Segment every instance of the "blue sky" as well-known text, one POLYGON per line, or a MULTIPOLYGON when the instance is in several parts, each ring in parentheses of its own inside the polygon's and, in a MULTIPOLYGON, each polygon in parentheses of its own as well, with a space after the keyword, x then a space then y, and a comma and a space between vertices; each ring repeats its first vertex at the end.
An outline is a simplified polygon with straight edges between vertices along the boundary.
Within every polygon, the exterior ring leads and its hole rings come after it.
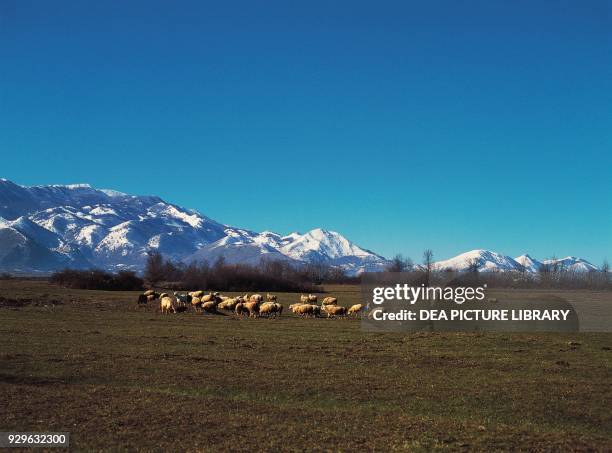
POLYGON ((91 2, 0 0, 0 176, 24 185, 83 182, 136 194, 155 194, 223 222, 256 230, 303 231, 319 226, 341 232, 360 245, 388 256, 400 252, 419 261, 423 248, 430 247, 438 260, 479 247, 515 256, 527 251, 537 257, 579 255, 599 265, 605 256, 612 260, 612 11, 610 1, 577 1, 287 2, 91 2))

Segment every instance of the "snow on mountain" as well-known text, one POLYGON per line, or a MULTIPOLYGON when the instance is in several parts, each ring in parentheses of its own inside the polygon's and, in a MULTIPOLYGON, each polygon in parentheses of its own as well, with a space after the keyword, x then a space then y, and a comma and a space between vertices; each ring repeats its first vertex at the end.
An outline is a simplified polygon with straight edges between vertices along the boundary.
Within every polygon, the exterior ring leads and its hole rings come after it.
MULTIPOLYGON (((222 257, 226 262, 257 264, 263 259, 284 260, 297 264, 314 263, 341 267, 351 275, 365 271, 382 271, 389 263, 384 257, 356 245, 339 233, 318 228, 302 234, 295 232, 284 236, 268 231, 259 233, 222 224, 195 211, 184 209, 154 196, 135 196, 108 189, 97 190, 86 184, 58 185, 25 187, 0 178, 0 270, 47 271, 65 267, 98 267, 110 269, 125 268, 141 269, 149 251, 156 250, 170 259, 186 262, 207 260, 210 264, 222 257)), ((434 264, 437 269, 453 268, 464 271, 475 265, 481 271, 518 271, 537 272, 542 265, 556 265, 565 269, 579 271, 597 270, 596 266, 581 258, 569 257, 557 260, 538 261, 526 254, 515 259, 489 250, 474 250, 434 264)))
POLYGON ((290 261, 297 263, 315 263, 341 267, 351 274, 355 274, 366 271, 383 270, 387 263, 387 259, 357 246, 338 233, 319 229, 312 230, 304 234, 294 233, 284 236, 268 231, 257 233, 247 230, 228 227, 225 231, 226 236, 213 243, 204 246, 189 258, 198 261, 206 258, 210 263, 222 257, 228 263, 242 263, 255 264, 262 259, 290 261))
POLYGON ((346 256, 368 256, 372 252, 365 251, 349 241, 339 233, 318 228, 301 235, 298 233, 293 233, 282 239, 287 243, 282 248, 284 254, 300 260, 311 258, 317 259, 334 259, 346 256))
POLYGON ((475 250, 458 255, 450 259, 434 263, 434 268, 439 270, 450 269, 461 271, 468 271, 472 265, 477 267, 480 272, 498 272, 515 271, 520 272, 535 273, 539 271, 543 265, 552 266, 556 264, 557 268, 566 270, 579 272, 596 271, 598 267, 581 258, 571 257, 560 259, 538 261, 527 254, 522 255, 516 258, 512 258, 492 251, 484 250, 475 250))
POLYGON ((598 267, 587 261, 581 258, 573 257, 574 256, 569 256, 561 259, 557 259, 545 260, 541 262, 544 264, 553 267, 554 265, 558 269, 567 270, 565 271, 584 272, 595 271, 599 269, 598 267))
POLYGON ((541 267, 542 263, 539 261, 533 258, 528 254, 524 254, 520 256, 513 259, 519 264, 519 265, 523 267, 525 272, 538 272, 541 267))
POLYGON ((65 243, 54 234, 24 217, 20 217, 10 222, 0 217, 0 269, 8 269, 12 271, 29 271, 33 270, 48 271, 65 267, 82 267, 88 264, 81 254, 71 246, 65 243))
POLYGON ((476 266, 479 271, 513 271, 520 270, 520 266, 513 258, 490 251, 486 250, 474 250, 459 255, 453 258, 435 263, 434 267, 439 270, 450 269, 461 271, 466 271, 472 266, 476 266))
POLYGON ((304 234, 294 233, 282 238, 283 244, 280 250, 283 254, 296 260, 313 263, 319 263, 341 267, 353 274, 368 271, 382 271, 388 264, 387 260, 381 256, 356 245, 337 232, 317 228, 304 234))
POLYGON ((201 261, 205 260, 212 263, 221 258, 227 263, 258 264, 261 259, 291 261, 291 259, 279 251, 279 248, 282 243, 282 238, 277 234, 268 232, 258 233, 242 229, 228 227, 225 230, 226 235, 217 241, 202 247, 187 260, 192 261, 201 261))
MULTIPOLYGON (((314 262, 343 267, 351 273, 383 269, 387 261, 382 257, 357 246, 338 233, 317 229, 304 234, 294 233, 284 237, 269 231, 258 233, 221 224, 195 211, 187 210, 154 196, 135 196, 108 189, 98 190, 86 184, 23 187, 6 180, 0 180, 0 216, 9 219, 18 219, 22 227, 18 228, 9 221, 0 224, 7 241, 40 251, 46 250, 54 256, 44 260, 49 263, 56 261, 63 266, 141 269, 149 251, 156 250, 171 259, 185 262, 206 260, 212 262, 222 257, 228 262, 257 264, 261 259, 287 260, 298 264, 314 262)), ((4 249, 10 257, 0 262, 0 268, 10 270, 18 263, 21 269, 39 270, 37 261, 17 259, 18 250, 5 244, 4 249)))

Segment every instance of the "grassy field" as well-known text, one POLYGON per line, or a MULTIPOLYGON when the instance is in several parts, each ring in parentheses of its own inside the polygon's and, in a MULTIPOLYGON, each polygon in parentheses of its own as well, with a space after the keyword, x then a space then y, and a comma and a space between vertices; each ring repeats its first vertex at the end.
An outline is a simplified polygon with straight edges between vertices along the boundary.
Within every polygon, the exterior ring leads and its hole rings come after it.
MULTIPOLYGON (((264 450, 508 450, 612 450, 612 334, 586 334, 422 333, 402 334, 361 332, 358 320, 301 319, 288 314, 280 319, 238 319, 234 317, 196 314, 161 315, 152 308, 137 309, 135 293, 65 290, 40 281, 0 280, 0 308, 0 431, 70 431, 73 449, 264 450)), ((344 305, 359 301, 358 287, 328 287, 344 305)), ((610 293, 575 292, 562 292, 568 298, 612 298, 610 293)), ((285 306, 298 300, 295 294, 280 294, 280 300, 285 306)), ((492 298, 509 295, 491 291, 492 298)))

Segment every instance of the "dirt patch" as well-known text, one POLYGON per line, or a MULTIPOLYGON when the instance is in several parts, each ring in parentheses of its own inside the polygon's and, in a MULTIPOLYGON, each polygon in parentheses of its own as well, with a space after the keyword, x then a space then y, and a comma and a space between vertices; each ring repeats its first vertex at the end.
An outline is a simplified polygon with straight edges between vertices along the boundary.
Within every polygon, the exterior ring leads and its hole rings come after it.
POLYGON ((27 306, 50 306, 63 305, 62 301, 55 299, 47 299, 25 298, 7 298, 0 295, 0 308, 19 308, 27 306))

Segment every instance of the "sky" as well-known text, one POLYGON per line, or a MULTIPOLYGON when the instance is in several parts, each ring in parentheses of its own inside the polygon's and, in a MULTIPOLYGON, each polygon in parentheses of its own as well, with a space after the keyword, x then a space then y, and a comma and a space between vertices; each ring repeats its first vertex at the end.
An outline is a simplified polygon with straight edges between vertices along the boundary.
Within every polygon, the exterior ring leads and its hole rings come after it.
POLYGON ((483 248, 514 256, 527 252, 538 258, 581 256, 597 264, 612 257, 612 4, 608 1, 307 1, 224 1, 107 1, 103 2, 0 0, 0 176, 23 185, 84 183, 134 194, 153 194, 232 226, 286 233, 321 227, 339 232, 361 246, 390 257, 398 252, 420 262, 423 249, 432 248, 435 259, 444 259, 469 250, 483 248))

